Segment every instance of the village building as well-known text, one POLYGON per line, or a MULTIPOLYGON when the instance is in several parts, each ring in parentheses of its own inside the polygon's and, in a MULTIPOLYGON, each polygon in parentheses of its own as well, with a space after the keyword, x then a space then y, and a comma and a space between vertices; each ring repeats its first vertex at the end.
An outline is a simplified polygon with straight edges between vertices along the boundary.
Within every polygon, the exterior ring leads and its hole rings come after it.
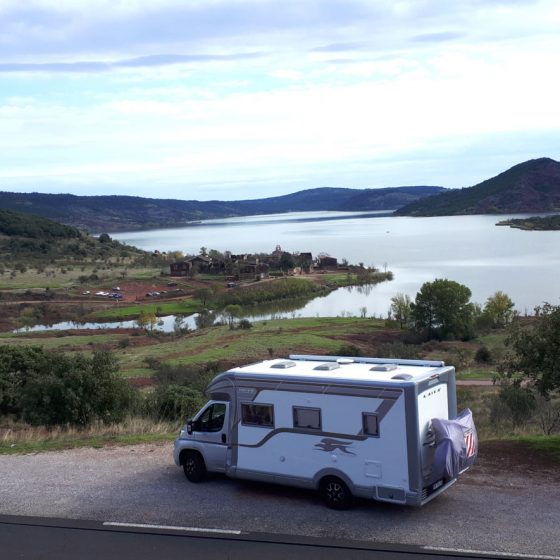
POLYGON ((187 276, 193 271, 203 272, 208 270, 212 265, 212 258, 202 255, 198 255, 193 257, 175 262, 170 264, 170 276, 187 276))
POLYGON ((324 256, 318 258, 317 264, 319 269, 324 270, 336 270, 338 267, 338 263, 337 258, 328 256, 324 256))

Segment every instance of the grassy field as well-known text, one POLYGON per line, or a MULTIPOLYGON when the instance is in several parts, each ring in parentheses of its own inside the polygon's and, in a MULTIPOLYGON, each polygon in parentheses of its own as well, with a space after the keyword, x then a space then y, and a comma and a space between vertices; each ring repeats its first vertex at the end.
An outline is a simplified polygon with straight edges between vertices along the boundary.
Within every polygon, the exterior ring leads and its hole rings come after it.
POLYGON ((118 352, 123 376, 143 376, 150 372, 146 367, 145 358, 154 358, 170 364, 202 363, 210 361, 247 361, 287 355, 291 353, 330 353, 338 350, 342 345, 357 344, 366 355, 374 352, 377 337, 399 336, 395 330, 386 335, 384 322, 379 320, 351 318, 296 318, 272 320, 254 323, 251 329, 231 329, 226 326, 218 326, 193 332, 182 336, 160 335, 150 336, 144 333, 137 336, 127 332, 114 331, 107 333, 72 336, 65 332, 53 333, 32 333, 15 335, 7 333, 0 335, 0 344, 9 344, 39 346, 49 349, 67 352, 92 350, 99 347, 112 349, 118 352))
POLYGON ((57 289, 78 287, 93 290, 115 282, 122 282, 125 277, 127 281, 134 280, 144 280, 159 276, 160 268, 148 267, 138 267, 130 268, 125 264, 113 264, 109 266, 102 263, 88 263, 86 264, 62 264, 55 266, 46 266, 40 271, 30 267, 24 272, 14 271, 16 276, 12 276, 12 270, 6 269, 0 277, 0 289, 12 289, 17 290, 39 288, 57 289), (98 281, 81 284, 79 280, 80 276, 88 276, 95 274, 99 277, 98 281))
POLYGON ((116 321, 136 318, 143 312, 153 313, 161 316, 174 314, 177 315, 186 315, 196 313, 202 309, 202 304, 198 300, 190 299, 184 299, 166 302, 159 302, 143 304, 125 305, 120 305, 115 306, 111 309, 106 309, 95 312, 93 316, 96 320, 105 321, 116 321))
POLYGON ((15 424, 0 426, 0 454, 33 453, 60 450, 81 447, 90 447, 99 448, 108 445, 129 445, 165 441, 172 441, 177 435, 179 428, 179 423, 159 422, 139 417, 133 417, 126 420, 121 424, 108 426, 96 425, 81 429, 64 427, 57 427, 49 428, 15 424))
MULTIPOLYGON (((195 364, 213 361, 239 362, 286 356, 291 353, 306 353, 325 354, 337 352, 342 345, 356 345, 364 355, 376 355, 379 344, 400 340, 400 329, 387 329, 385 321, 368 318, 290 318, 255 322, 250 329, 231 329, 227 326, 217 326, 180 335, 157 333, 150 335, 142 331, 115 330, 79 335, 63 332, 23 333, 16 335, 9 333, 0 334, 0 344, 38 345, 50 350, 69 352, 90 352, 98 348, 111 349, 118 353, 123 375, 129 377, 150 375, 151 371, 146 364, 146 359, 150 358, 171 364, 195 364)), ((492 380, 495 373, 495 366, 475 363, 472 358, 474 351, 471 344, 441 342, 429 345, 421 350, 421 357, 428 359, 437 359, 456 366, 459 379, 492 380), (460 363, 460 359, 469 361, 466 365, 460 363)), ((135 306, 124 306, 117 311, 127 313, 131 307, 139 313, 143 309, 161 314, 182 312, 186 314, 196 309, 196 299, 158 304, 154 303, 135 306)), ((104 315, 106 319, 117 320, 120 316, 104 315)))
POLYGON ((539 435, 540 436, 519 436, 513 439, 517 441, 527 444, 532 450, 549 455, 560 461, 560 435, 543 436, 539 435))
POLYGON ((178 339, 163 338, 155 345, 126 348, 120 353, 121 365, 124 374, 136 370, 142 370, 145 366, 145 359, 149 357, 171 364, 197 364, 216 361, 245 362, 261 359, 286 356, 291 353, 332 353, 339 349, 354 333, 361 336, 378 332, 383 329, 383 323, 379 321, 356 319, 324 318, 319 319, 308 318, 304 319, 284 319, 257 323, 249 330, 231 329, 226 326, 219 326, 198 331, 178 339))

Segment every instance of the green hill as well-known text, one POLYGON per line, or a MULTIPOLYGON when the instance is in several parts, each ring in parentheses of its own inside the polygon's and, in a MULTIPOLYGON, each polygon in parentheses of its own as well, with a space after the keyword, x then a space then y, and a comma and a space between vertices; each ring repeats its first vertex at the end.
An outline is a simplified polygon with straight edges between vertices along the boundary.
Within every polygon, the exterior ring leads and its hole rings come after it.
POLYGON ((0 234, 7 236, 17 236, 36 239, 61 239, 80 238, 83 234, 76 228, 58 223, 42 217, 0 209, 0 234))
POLYGON ((110 258, 123 258, 142 255, 145 253, 134 247, 128 246, 112 240, 107 234, 103 235, 98 238, 92 237, 76 228, 58 223, 46 218, 23 213, 0 209, 0 260, 3 264, 7 264, 24 259, 33 263, 57 260, 102 260, 110 258))
POLYGON ((521 163, 494 177, 471 187, 452 190, 411 203, 397 210, 394 215, 424 216, 475 214, 534 213, 559 211, 560 207, 560 163, 550 158, 540 158, 521 163))

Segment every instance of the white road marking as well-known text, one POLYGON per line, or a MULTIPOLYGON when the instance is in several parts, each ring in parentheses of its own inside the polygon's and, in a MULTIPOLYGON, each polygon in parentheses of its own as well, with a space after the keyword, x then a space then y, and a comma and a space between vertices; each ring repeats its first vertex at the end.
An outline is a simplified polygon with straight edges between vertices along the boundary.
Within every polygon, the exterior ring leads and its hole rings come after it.
POLYGON ((479 554, 495 556, 511 557, 523 559, 538 560, 560 560, 560 556, 555 556, 534 554, 528 554, 509 552, 488 551, 467 549, 453 548, 442 547, 424 546, 423 549, 427 550, 445 552, 463 553, 472 554, 479 554))
POLYGON ((143 524, 119 522, 103 522, 104 526, 134 528, 151 529, 162 530, 169 530, 189 532, 228 534, 231 535, 240 535, 241 531, 237 530, 206 528, 192 527, 170 526, 163 525, 143 524))

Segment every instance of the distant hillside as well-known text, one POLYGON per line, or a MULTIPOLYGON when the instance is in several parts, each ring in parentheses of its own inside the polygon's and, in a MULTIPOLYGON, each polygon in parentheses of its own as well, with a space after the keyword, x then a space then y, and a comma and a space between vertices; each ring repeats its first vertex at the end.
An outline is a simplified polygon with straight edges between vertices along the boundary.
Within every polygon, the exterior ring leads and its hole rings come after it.
POLYGON ((81 232, 76 228, 61 224, 45 218, 22 213, 5 210, 0 209, 0 234, 7 236, 17 236, 38 239, 61 239, 78 238, 82 236, 81 232))
POLYGON ((107 235, 96 238, 90 236, 73 227, 61 224, 45 218, 27 214, 0 209, 0 262, 6 264, 24 259, 30 262, 43 262, 57 259, 70 260, 81 260, 85 259, 102 260, 115 257, 124 258, 132 256, 136 257, 145 255, 144 251, 114 241, 107 235))
POLYGON ((369 189, 364 190, 353 196, 344 204, 339 207, 338 210, 386 210, 390 210, 397 209, 407 204, 439 193, 446 192, 445 188, 434 186, 407 186, 395 188, 369 189))
POLYGON ((552 212, 560 210, 560 163, 549 158, 540 158, 521 163, 494 177, 472 187, 447 191, 441 194, 413 202, 397 210, 395 215, 428 216, 468 214, 492 214, 540 212, 552 212))
POLYGON ((555 231, 560 230, 560 215, 551 215, 553 216, 539 217, 532 217, 520 219, 512 219, 500 221, 495 225, 502 226, 508 226, 519 229, 530 231, 555 231))
POLYGON ((234 201, 209 201, 158 199, 124 196, 78 196, 66 194, 52 194, 0 192, 0 208, 35 214, 92 232, 109 232, 182 226, 189 222, 206 219, 302 211, 364 211, 393 210, 406 203, 445 190, 440 187, 425 187, 421 186, 374 189, 320 188, 306 190, 287 195, 261 199, 234 201))

